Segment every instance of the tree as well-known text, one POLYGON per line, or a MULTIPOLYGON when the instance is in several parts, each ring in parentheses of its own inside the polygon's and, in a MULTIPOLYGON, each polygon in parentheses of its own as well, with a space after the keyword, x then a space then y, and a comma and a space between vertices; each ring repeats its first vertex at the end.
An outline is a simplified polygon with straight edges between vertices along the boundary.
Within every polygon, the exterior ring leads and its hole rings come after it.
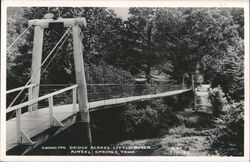
POLYGON ((226 93, 228 100, 232 99, 238 101, 242 100, 244 97, 244 60, 243 56, 244 52, 243 45, 243 41, 239 40, 239 48, 229 47, 228 51, 228 55, 221 62, 221 67, 214 78, 212 83, 212 87, 216 87, 216 86, 220 85, 225 93, 226 93))
MULTIPOLYGON (((87 28, 82 28, 83 37, 82 41, 84 48, 84 61, 87 69, 103 69, 104 66, 108 67, 104 60, 105 55, 113 48, 112 43, 115 42, 119 27, 122 23, 121 19, 117 18, 115 14, 112 10, 107 10, 107 8, 87 7, 81 8, 61 7, 57 8, 53 7, 48 8, 46 7, 33 7, 29 8, 14 8, 22 11, 19 16, 21 18, 26 20, 23 26, 27 26, 27 20, 32 19, 42 19, 46 13, 50 13, 54 14, 56 19, 60 16, 64 18, 85 17, 87 21, 87 28)), ((72 39, 70 34, 68 39, 59 51, 52 63, 43 74, 41 79, 43 83, 75 83, 72 48, 72 39)), ((21 45, 17 48, 17 52, 12 56, 15 64, 8 74, 9 80, 13 81, 17 76, 21 77, 17 80, 19 86, 24 85, 27 80, 30 76, 31 56, 33 36, 33 33, 24 38, 25 46, 21 45), (17 65, 21 66, 19 69, 17 65), (20 74, 27 74, 24 76, 20 74), (13 73, 13 75, 9 75, 9 74, 13 73)), ((43 60, 52 49, 63 34, 53 29, 46 29, 44 35, 43 60)), ((16 26, 21 24, 12 24, 10 29, 15 29, 16 26)), ((16 84, 10 85, 9 88, 17 87, 17 82, 16 84)), ((7 40, 9 40, 14 36, 9 35, 7 40)), ((17 13, 9 14, 10 15, 16 16, 17 13)), ((93 73, 89 73, 91 79, 93 73)), ((16 34, 16 30, 12 32, 16 34)), ((8 61, 8 65, 10 65, 10 61, 8 61)), ((121 74, 113 74, 118 76, 121 74)), ((7 83, 13 83, 12 81, 7 83)))
MULTIPOLYGON (((7 82, 7 89, 11 88, 10 87, 14 88, 21 85, 20 79, 24 76, 24 78, 28 76, 29 70, 26 70, 26 67, 30 65, 27 61, 28 58, 30 58, 30 52, 28 48, 27 49, 28 44, 29 43, 25 40, 29 38, 30 34, 29 31, 28 33, 19 39, 19 41, 14 44, 7 52, 7 78, 11 80, 11 82, 7 82), (21 53, 25 53, 24 57, 21 53), (22 62, 18 61, 22 60, 22 62), (19 74, 23 74, 22 76, 19 74)), ((7 47, 9 47, 27 27, 27 20, 21 15, 25 12, 23 8, 9 7, 7 11, 7 47)))
POLYGON ((146 74, 147 82, 150 83, 150 73, 152 69, 156 67, 164 61, 164 58, 161 57, 161 55, 156 48, 155 39, 155 34, 156 30, 155 25, 155 21, 157 10, 157 8, 130 8, 129 11, 130 16, 127 22, 124 22, 124 27, 122 28, 121 35, 123 36, 122 43, 117 45, 120 50, 110 55, 118 61, 115 64, 129 70, 132 75, 137 74, 143 72, 146 74))
POLYGON ((230 11, 226 9, 212 9, 190 8, 170 9, 162 8, 159 12, 159 16, 157 16, 157 23, 156 25, 158 30, 156 34, 158 39, 159 47, 164 51, 167 58, 172 64, 172 69, 166 72, 170 73, 173 77, 178 79, 178 74, 190 71, 194 71, 198 63, 204 66, 204 70, 211 62, 215 61, 220 60, 226 56, 228 52, 228 47, 233 46, 236 42, 235 38, 238 37, 236 25, 235 25, 231 15, 230 11))

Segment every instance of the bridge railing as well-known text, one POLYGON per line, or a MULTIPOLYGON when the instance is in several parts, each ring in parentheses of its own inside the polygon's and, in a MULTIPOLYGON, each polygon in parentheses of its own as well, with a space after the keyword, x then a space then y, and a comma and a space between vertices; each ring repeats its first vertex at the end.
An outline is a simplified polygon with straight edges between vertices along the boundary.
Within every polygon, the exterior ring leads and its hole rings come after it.
MULTIPOLYGON (((73 85, 71 84, 40 84, 39 96, 43 96, 59 90, 73 85)), ((59 94, 55 96, 54 97, 53 99, 54 105, 60 106, 58 105, 63 105, 72 103, 72 91, 66 91, 66 92, 59 94)), ((45 100, 41 100, 43 101, 39 101, 38 106, 39 109, 48 107, 48 102, 45 100)))
MULTIPOLYGON (((6 91, 7 103, 8 108, 10 106, 19 104, 24 101, 31 100, 32 98, 32 89, 37 86, 39 85, 36 84, 32 84, 28 85, 16 88, 6 91)), ((30 110, 30 107, 29 108, 30 110)))
MULTIPOLYGON (((177 90, 188 89, 187 85, 183 84, 177 85, 171 84, 173 85, 165 84, 88 84, 87 86, 88 92, 88 96, 89 102, 118 98, 146 95, 161 93, 177 90)), ((32 105, 37 104, 42 101, 46 102, 47 99, 47 107, 49 107, 49 118, 51 126, 64 126, 54 115, 53 110, 54 105, 57 104, 57 100, 53 100, 59 95, 60 103, 62 99, 64 105, 65 103, 65 97, 71 104, 72 102, 73 113, 76 113, 77 95, 77 85, 72 85, 72 86, 64 88, 60 90, 50 93, 44 95, 36 99, 30 100, 26 102, 7 108, 6 113, 15 112, 16 116, 17 141, 17 142, 22 143, 24 139, 32 144, 31 140, 22 130, 22 119, 21 121, 22 110, 27 107, 32 107, 32 105), (69 96, 69 95, 72 95, 71 100, 69 96), (65 96, 62 95, 67 95, 65 96)), ((15 92, 20 90, 23 88, 29 89, 37 85, 29 85, 29 86, 17 88, 16 89, 7 91, 7 94, 15 92)))
MULTIPOLYGON (((169 91, 184 89, 188 89, 186 84, 178 84, 180 85, 172 84, 87 84, 88 94, 88 98, 89 102, 104 100, 115 98, 120 98, 134 96, 146 95, 159 93, 163 93, 169 91)), ((73 84, 40 84, 39 96, 44 96, 48 94, 58 90, 66 87, 71 85, 73 84)), ((61 105, 68 104, 72 103, 72 97, 71 91, 69 91, 56 95, 53 99, 54 105, 61 105)), ((25 101, 30 101, 32 98, 32 88, 38 85, 29 85, 25 87, 29 91, 24 91, 24 95, 29 96, 25 101)), ((38 102, 38 108, 44 108, 49 106, 49 104, 46 100, 42 100, 38 102)), ((13 93, 17 91, 22 89, 24 87, 20 87, 15 89, 7 91, 7 94, 13 93)), ((32 111, 32 105, 31 105, 29 106, 28 107, 28 111, 32 111)))
POLYGON ((20 91, 24 89, 29 89, 34 87, 35 86, 37 85, 35 84, 31 84, 29 85, 16 88, 6 91, 6 94, 9 94, 15 92, 20 91))
POLYGON ((53 109, 54 104, 53 99, 54 96, 59 95, 65 92, 72 90, 72 95, 73 113, 76 113, 77 95, 77 85, 73 85, 73 86, 68 87, 40 97, 36 99, 31 100, 11 107, 6 110, 6 113, 9 113, 15 111, 16 115, 16 123, 17 141, 19 143, 23 143, 23 139, 25 139, 30 144, 32 144, 33 143, 30 138, 26 135, 24 131, 22 131, 22 122, 21 117, 22 113, 22 109, 28 106, 31 106, 38 103, 40 101, 44 100, 48 100, 49 106, 49 113, 50 125, 53 126, 63 126, 63 124, 54 116, 53 109))
POLYGON ((105 100, 115 98, 120 98, 134 96, 149 95, 151 94, 162 93, 175 90, 187 89, 187 85, 183 84, 178 85, 170 84, 171 85, 165 84, 90 84, 87 86, 88 90, 88 98, 90 102, 92 101, 105 100))

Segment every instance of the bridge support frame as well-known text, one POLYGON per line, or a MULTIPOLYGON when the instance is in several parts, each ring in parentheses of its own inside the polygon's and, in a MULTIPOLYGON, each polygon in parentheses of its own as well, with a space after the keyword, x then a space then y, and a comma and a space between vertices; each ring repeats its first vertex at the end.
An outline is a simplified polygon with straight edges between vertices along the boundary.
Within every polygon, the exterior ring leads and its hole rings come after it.
MULTIPOLYGON (((39 97, 39 91, 40 87, 39 87, 41 75, 42 52, 43 46, 44 29, 49 28, 49 25, 53 23, 63 23, 63 26, 67 28, 77 24, 79 26, 86 26, 86 20, 83 16, 83 18, 60 18, 56 20, 52 19, 37 19, 29 20, 28 23, 29 26, 33 25, 34 27, 34 33, 33 46, 32 57, 31 76, 31 84, 34 84, 38 86, 32 88, 32 94, 31 92, 29 96, 29 100, 36 99, 39 97)), ((28 110, 33 111, 38 109, 38 104, 33 104, 35 105, 30 106, 28 110)))
MULTIPOLYGON (((28 100, 31 101, 33 97, 33 93, 32 90, 33 92, 33 87, 29 87, 31 88, 28 88, 28 100)), ((29 105, 28 107, 28 111, 31 112, 32 110, 33 105, 29 105)))
POLYGON ((81 117, 80 125, 81 124, 82 125, 84 136, 87 137, 87 145, 91 146, 92 145, 92 141, 90 125, 90 118, 88 105, 87 88, 85 73, 84 66, 82 50, 81 35, 81 30, 78 24, 75 24, 72 29, 73 31, 73 41, 74 57, 75 69, 76 81, 78 85, 78 91, 79 105, 79 109, 81 117))
POLYGON ((53 97, 52 95, 49 99, 49 110, 50 124, 52 126, 56 126, 63 127, 63 124, 54 116, 53 109, 53 97))
POLYGON ((32 145, 35 143, 22 131, 21 124, 21 109, 17 109, 19 110, 16 110, 16 127, 17 139, 17 143, 27 145, 32 145), (27 142, 24 142, 25 141, 27 142))
MULTIPOLYGON (((35 84, 38 86, 33 87, 32 90, 32 96, 29 96, 29 99, 34 99, 38 98, 39 94, 39 88, 41 71, 42 53, 43 46, 43 42, 44 28, 43 28, 40 26, 35 26, 34 33, 33 49, 32 58, 31 75, 31 84, 35 84)), ((35 104, 30 107, 29 106, 29 111, 37 110, 38 108, 38 104, 35 104)))
MULTIPOLYGON (((81 115, 81 120, 80 122, 83 128, 83 132, 87 138, 88 144, 90 146, 92 145, 92 141, 90 127, 90 118, 88 105, 87 88, 84 67, 83 56, 82 52, 81 35, 81 27, 86 25, 86 18, 60 18, 56 20, 50 19, 28 20, 29 25, 34 25, 35 27, 34 41, 32 61, 32 77, 31 84, 40 84, 40 71, 42 55, 42 50, 43 38, 44 28, 48 28, 52 23, 62 23, 64 27, 72 27, 74 57, 75 69, 76 81, 78 85, 79 110, 81 115)), ((39 92, 39 86, 33 88, 32 93, 32 99, 38 98, 39 92)), ((76 106, 76 99, 74 99, 74 111, 76 106)), ((33 110, 37 110, 37 105, 33 106, 33 110)), ((72 98, 76 98, 75 94, 72 98)), ((50 120, 54 123, 54 119, 50 120)), ((59 124, 61 123, 56 123, 59 124)))

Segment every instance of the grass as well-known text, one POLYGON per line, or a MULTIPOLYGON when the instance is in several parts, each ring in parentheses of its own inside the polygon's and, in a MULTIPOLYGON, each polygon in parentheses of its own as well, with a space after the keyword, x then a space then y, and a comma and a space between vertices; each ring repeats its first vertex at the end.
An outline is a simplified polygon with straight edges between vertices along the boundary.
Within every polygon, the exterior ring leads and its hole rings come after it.
MULTIPOLYGON (((209 130, 195 130, 195 128, 188 128, 182 125, 175 128, 170 129, 168 134, 162 137, 158 138, 148 139, 123 141, 124 142, 119 143, 119 145, 133 146, 135 145, 140 146, 151 146, 151 152, 147 155, 156 156, 209 156, 210 154, 208 150, 208 149, 210 145, 210 137, 209 130)), ((140 155, 142 154, 138 154, 136 155, 140 155)))

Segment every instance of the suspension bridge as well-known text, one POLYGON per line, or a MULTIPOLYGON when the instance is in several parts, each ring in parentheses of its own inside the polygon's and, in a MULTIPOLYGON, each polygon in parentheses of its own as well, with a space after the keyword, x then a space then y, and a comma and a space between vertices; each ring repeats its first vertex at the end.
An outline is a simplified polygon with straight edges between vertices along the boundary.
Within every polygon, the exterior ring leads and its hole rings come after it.
POLYGON ((34 34, 31 73, 31 77, 24 86, 12 89, 6 91, 6 99, 9 96, 14 96, 13 100, 8 104, 6 111, 7 116, 6 129, 6 152, 22 146, 23 150, 20 154, 25 154, 49 139, 53 137, 77 122, 80 122, 85 133, 89 145, 92 143, 90 127, 90 117, 88 113, 102 109, 106 109, 129 103, 150 100, 180 94, 194 89, 194 84, 188 87, 184 82, 180 85, 160 83, 155 85, 145 84, 86 84, 83 58, 82 54, 81 33, 81 28, 86 27, 86 22, 85 18, 61 18, 56 20, 50 19, 29 20, 29 25, 25 31, 7 48, 7 52, 11 49, 22 36, 34 26, 34 34), (40 84, 40 80, 41 76, 52 61, 56 57, 58 50, 64 43, 68 37, 70 32, 72 32, 73 38, 73 46, 74 60, 76 79, 76 84, 71 85, 61 84, 40 84), (55 46, 42 62, 42 55, 43 37, 44 29, 53 27, 53 25, 62 27, 67 29, 55 46), (20 102, 17 102, 21 96, 24 96, 20 102), (77 120, 77 114, 80 114, 80 120, 77 120))

